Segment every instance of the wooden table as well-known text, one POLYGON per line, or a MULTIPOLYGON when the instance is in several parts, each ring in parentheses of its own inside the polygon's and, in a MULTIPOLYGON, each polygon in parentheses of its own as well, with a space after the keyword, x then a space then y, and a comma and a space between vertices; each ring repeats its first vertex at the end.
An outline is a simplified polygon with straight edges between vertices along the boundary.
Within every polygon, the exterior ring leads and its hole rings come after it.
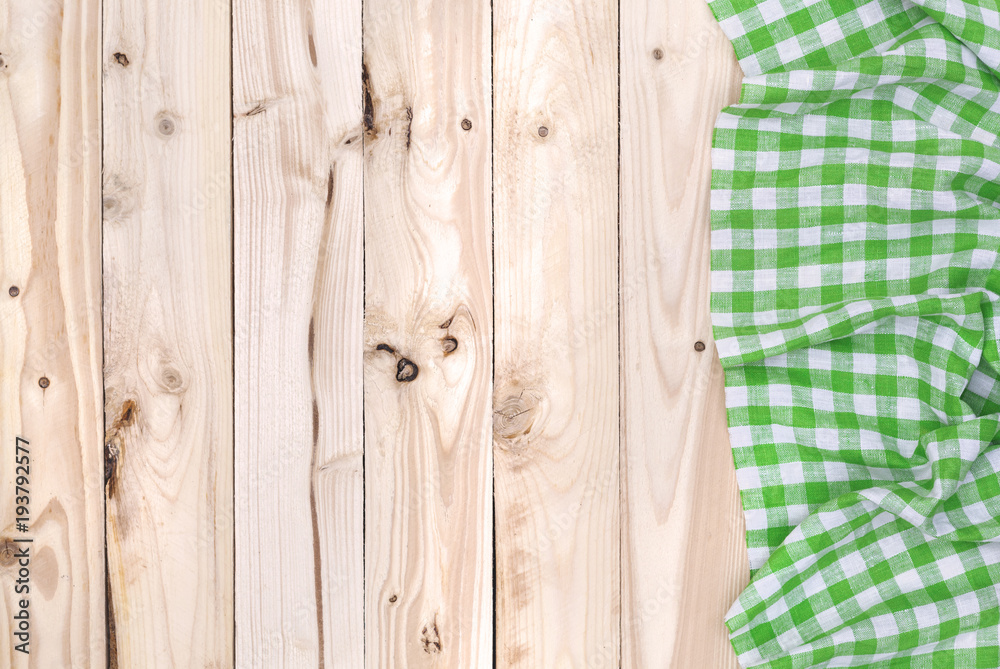
POLYGON ((703 0, 311 0, 0 0, 0 496, 1 664, 17 667, 492 667, 540 669, 736 667, 722 618, 748 579, 743 528, 724 415, 723 378, 712 340, 709 313, 709 146, 717 111, 737 100, 742 72, 703 0), (30 598, 30 656, 17 650, 21 597, 30 598), (30 593, 16 593, 22 547, 30 545, 30 593), (28 476, 17 479, 18 437, 31 462, 28 476))

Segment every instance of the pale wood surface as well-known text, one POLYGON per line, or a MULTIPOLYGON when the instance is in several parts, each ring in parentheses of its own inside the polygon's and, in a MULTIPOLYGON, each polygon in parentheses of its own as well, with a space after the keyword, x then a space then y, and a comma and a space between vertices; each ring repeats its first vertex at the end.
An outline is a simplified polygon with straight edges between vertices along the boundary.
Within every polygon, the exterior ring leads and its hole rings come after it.
POLYGON ((722 618, 748 579, 743 526, 725 420, 724 381, 712 340, 709 312, 709 202, 711 133, 719 109, 738 100, 741 74, 730 45, 705 3, 686 0, 649 1, 622 4, 621 49, 621 252, 623 576, 622 667, 645 669, 673 667, 737 667, 722 618))
POLYGON ((617 170, 617 3, 607 0, 498 0, 494 2, 495 226, 496 391, 494 401, 497 605, 497 667, 617 667, 620 652, 618 279, 617 170))
POLYGON ((361 10, 360 2, 233 1, 235 338, 236 540, 236 632, 238 667, 359 667, 363 665, 363 520, 361 382, 362 377, 361 10))
POLYGON ((14 436, 45 446, 32 464, 33 666, 101 667, 139 667, 491 667, 662 667, 735 668, 722 618, 747 579, 743 528, 725 422, 722 378, 708 324, 709 144, 717 110, 737 99, 741 73, 704 0, 616 3, 606 0, 198 0, 0 1, 0 403, 3 612, 0 665, 30 666, 11 650, 12 572, 14 436))
POLYGON ((0 322, 0 510, 0 582, 3 591, 0 630, 0 665, 8 667, 91 667, 105 664, 103 449, 102 434, 100 196, 100 3, 93 0, 65 4, 0 0, 0 322), (28 439, 31 458, 28 473, 30 524, 25 534, 15 528, 15 461, 16 437, 28 439), (25 595, 30 601, 30 656, 14 651, 14 614, 25 595), (19 565, 14 553, 25 546, 12 540, 30 538, 30 593, 15 593, 19 565))
POLYGON ((322 618, 322 665, 329 669, 362 668, 364 660, 364 493, 363 462, 363 312, 364 307, 362 165, 361 5, 356 2, 316 2, 312 3, 312 45, 324 114, 324 137, 330 169, 313 298, 310 346, 314 402, 313 500, 314 554, 322 618))
POLYGON ((230 52, 228 3, 212 0, 190 2, 106 0, 104 4, 103 82, 104 100, 104 245, 105 395, 110 661, 112 667, 224 667, 233 663, 232 463, 230 109, 228 97, 230 52))
POLYGON ((364 5, 365 103, 365 291, 366 633, 367 667, 489 667, 492 662, 492 459, 491 449, 492 329, 490 209, 490 4, 436 0, 368 0, 364 5))

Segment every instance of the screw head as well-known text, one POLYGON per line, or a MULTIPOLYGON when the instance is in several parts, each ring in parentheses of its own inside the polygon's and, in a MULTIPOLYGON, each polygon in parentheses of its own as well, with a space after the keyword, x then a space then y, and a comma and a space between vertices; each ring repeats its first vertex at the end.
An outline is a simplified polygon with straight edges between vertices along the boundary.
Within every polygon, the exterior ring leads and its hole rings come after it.
POLYGON ((695 341, 694 347, 695 351, 700 352, 705 351, 706 347, 705 343, 701 341, 697 341, 696 343, 695 341))
POLYGON ((546 137, 548 135, 549 131, 547 127, 543 126, 542 126, 538 128, 538 135, 542 137, 546 137))
POLYGON ((463 119, 461 122, 461 126, 463 130, 467 131, 471 130, 472 126, 472 122, 468 119, 463 119))
POLYGON ((10 297, 17 297, 19 294, 19 288, 16 286, 11 286, 8 291, 10 297))
POLYGON ((661 60, 662 59, 664 55, 663 51, 659 48, 655 48, 652 53, 653 58, 657 60, 661 60))
POLYGON ((50 382, 48 378, 43 376, 39 379, 38 383, 40 387, 44 389, 50 386, 50 382))

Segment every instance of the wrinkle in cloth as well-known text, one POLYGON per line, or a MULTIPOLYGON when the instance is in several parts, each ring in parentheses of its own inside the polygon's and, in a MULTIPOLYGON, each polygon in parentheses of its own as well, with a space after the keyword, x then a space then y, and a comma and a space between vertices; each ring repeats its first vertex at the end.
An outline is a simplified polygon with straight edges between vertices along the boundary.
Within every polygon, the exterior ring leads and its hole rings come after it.
POLYGON ((720 113, 712 140, 712 326, 726 377, 727 416, 747 531, 752 580, 726 617, 732 643, 744 667, 1000 667, 1000 237, 1000 14, 996 0, 845 1, 708 0, 745 72, 740 101, 720 113))

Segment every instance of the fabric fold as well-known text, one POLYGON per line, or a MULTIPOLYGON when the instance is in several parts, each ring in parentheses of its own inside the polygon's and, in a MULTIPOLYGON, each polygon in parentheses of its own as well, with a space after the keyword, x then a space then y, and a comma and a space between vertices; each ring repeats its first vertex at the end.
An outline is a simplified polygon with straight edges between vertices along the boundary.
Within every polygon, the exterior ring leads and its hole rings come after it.
POLYGON ((1000 314, 1000 78, 1000 13, 995 0, 977 3, 954 0, 843 2, 708 0, 746 73, 739 103, 721 112, 712 137, 712 324, 726 378, 727 411, 753 578, 727 617, 731 638, 743 667, 1000 667, 1000 314))

